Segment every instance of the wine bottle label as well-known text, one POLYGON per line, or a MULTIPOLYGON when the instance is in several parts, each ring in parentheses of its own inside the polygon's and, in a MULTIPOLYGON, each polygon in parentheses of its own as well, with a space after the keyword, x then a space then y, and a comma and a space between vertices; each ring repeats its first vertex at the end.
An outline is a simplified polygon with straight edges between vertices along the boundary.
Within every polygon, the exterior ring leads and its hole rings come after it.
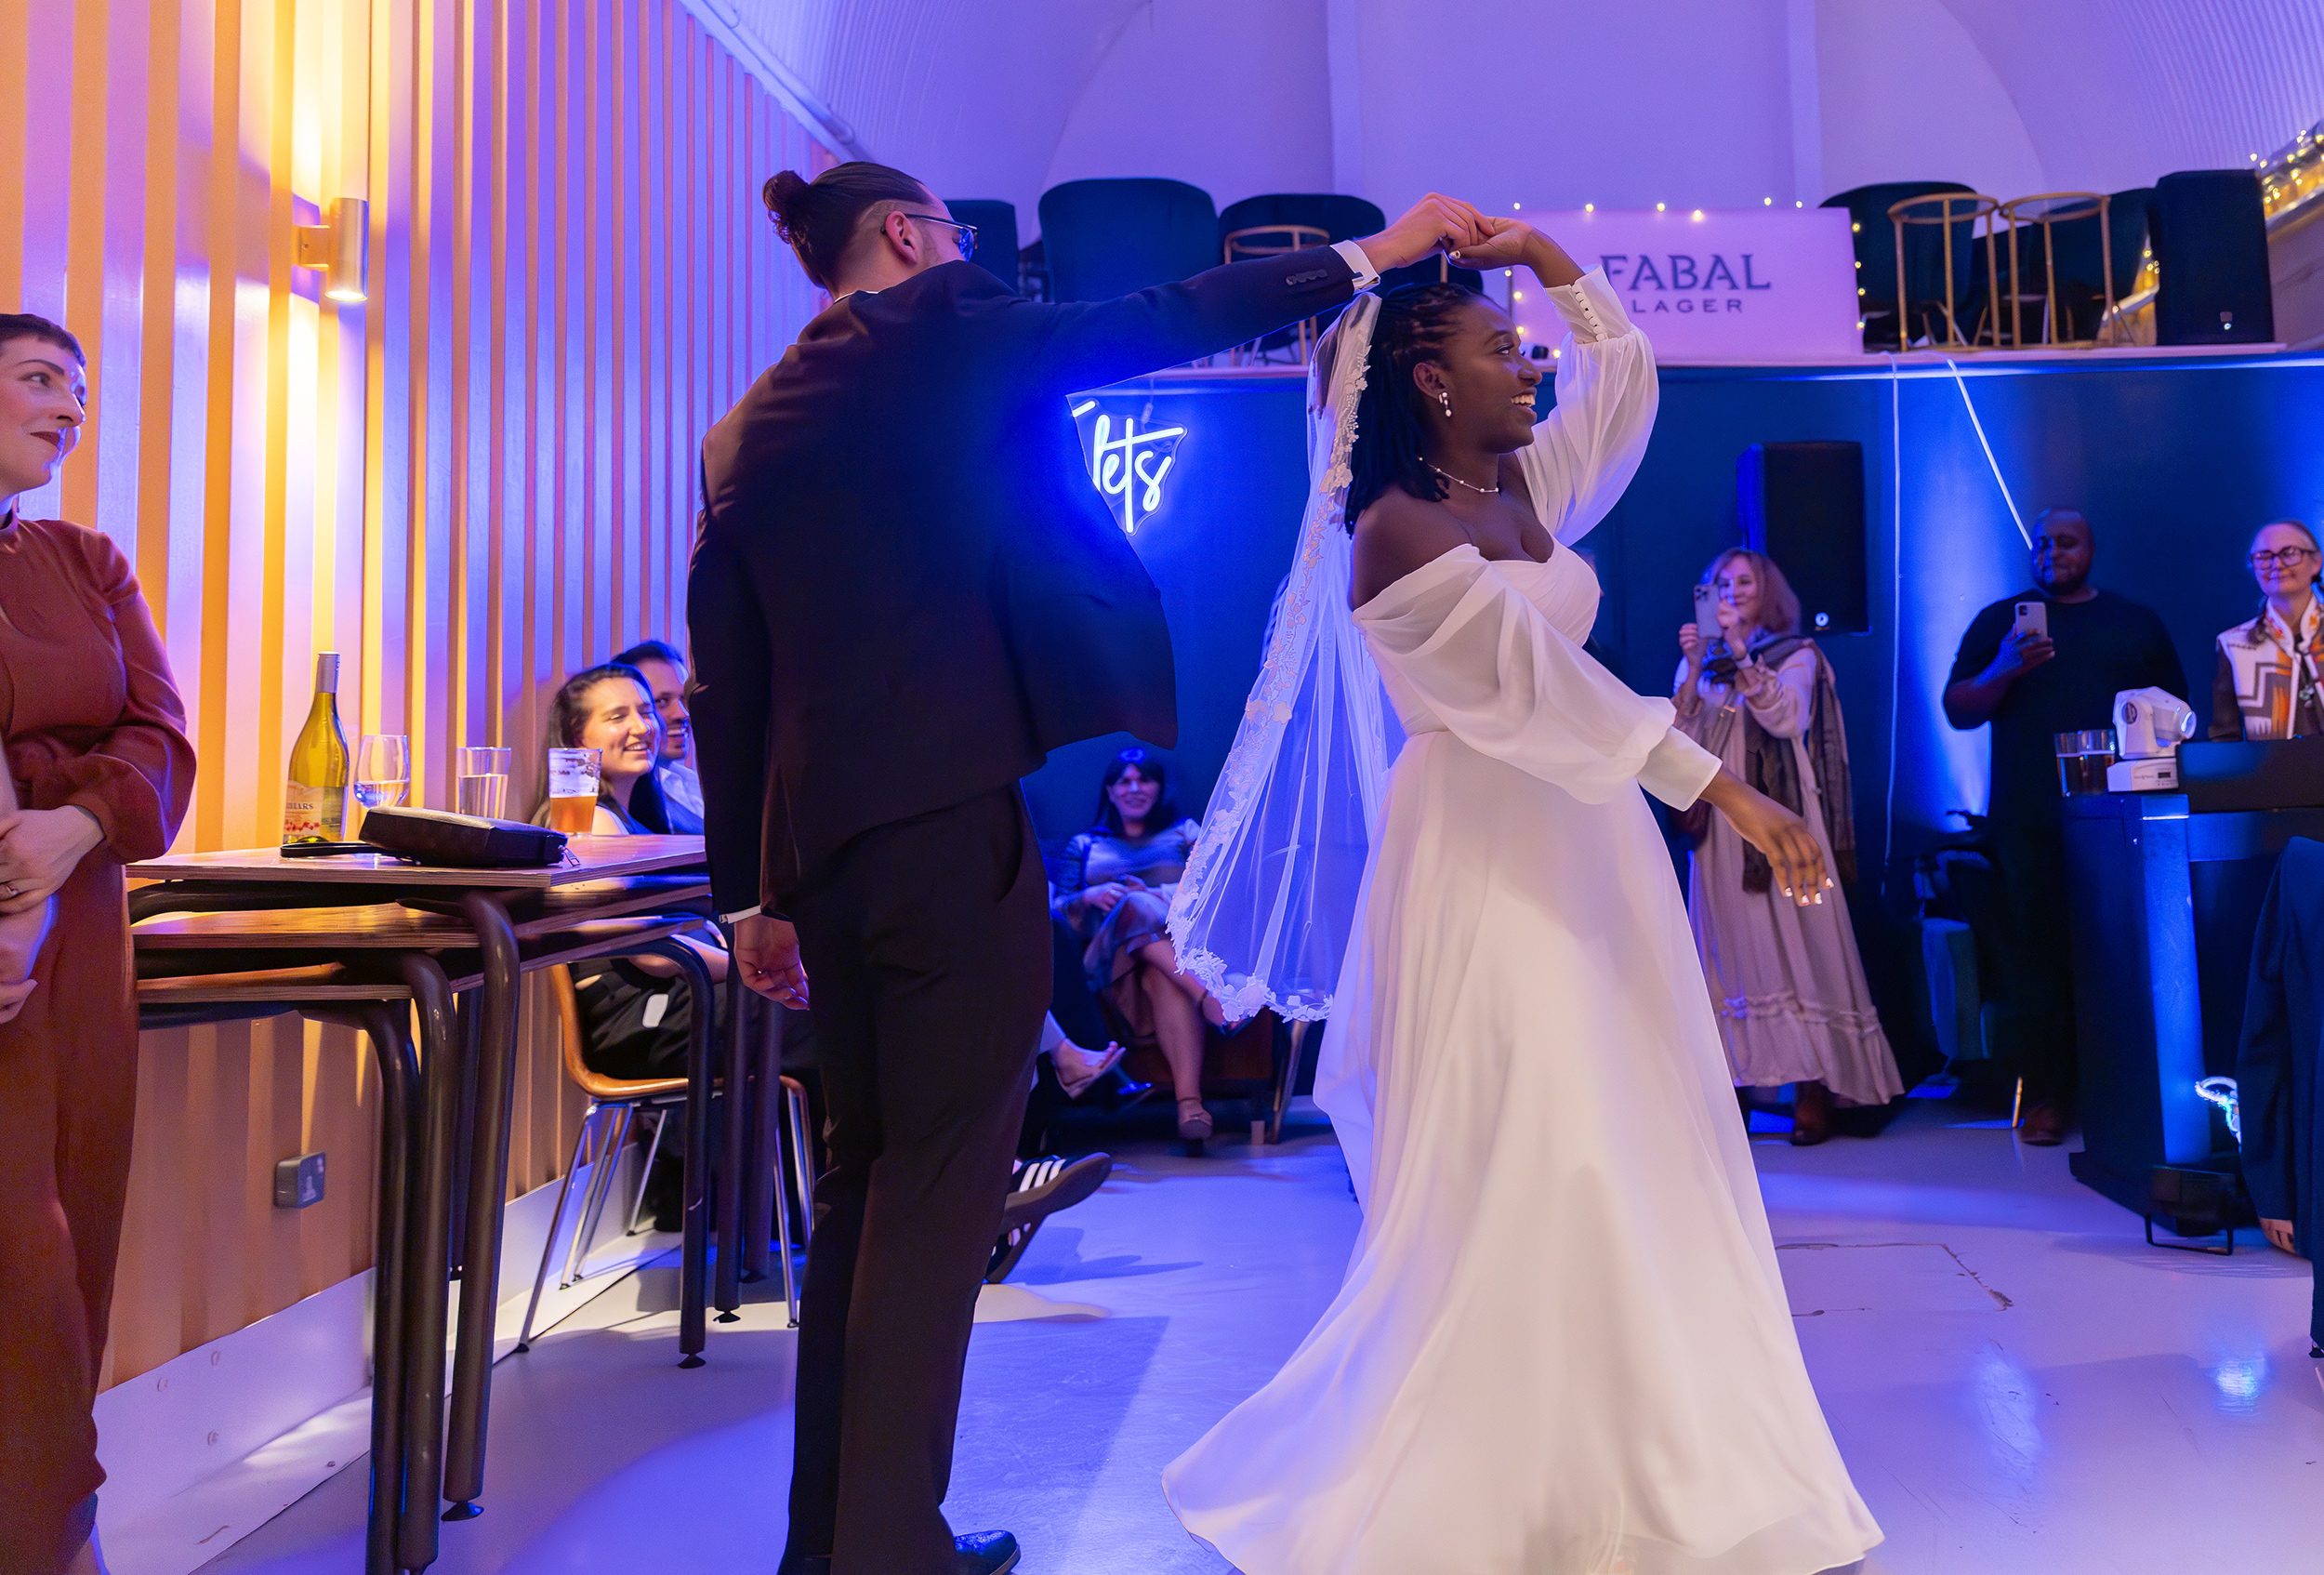
POLYGON ((312 838, 340 841, 344 837, 346 804, 344 790, 313 787, 293 781, 287 784, 284 813, 284 841, 288 842, 312 838))

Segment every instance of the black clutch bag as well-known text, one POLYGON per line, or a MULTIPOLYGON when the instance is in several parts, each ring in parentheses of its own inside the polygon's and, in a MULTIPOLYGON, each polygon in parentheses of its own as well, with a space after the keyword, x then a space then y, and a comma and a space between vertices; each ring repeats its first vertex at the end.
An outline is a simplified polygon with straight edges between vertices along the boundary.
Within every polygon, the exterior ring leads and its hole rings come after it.
POLYGON ((476 868, 533 868, 558 865, 566 858, 567 838, 564 833, 527 824, 415 808, 382 807, 366 813, 362 825, 363 841, 372 848, 429 866, 476 868))

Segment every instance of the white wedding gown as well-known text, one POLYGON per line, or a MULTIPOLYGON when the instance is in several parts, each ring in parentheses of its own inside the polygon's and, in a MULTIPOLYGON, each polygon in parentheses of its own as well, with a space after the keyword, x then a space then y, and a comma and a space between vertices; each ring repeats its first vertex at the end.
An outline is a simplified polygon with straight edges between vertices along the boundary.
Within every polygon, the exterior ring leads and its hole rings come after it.
MULTIPOLYGON (((1365 1211, 1340 1293, 1283 1370, 1166 1471, 1167 1495, 1184 1525, 1248 1575, 1802 1575, 1852 1565, 1882 1537, 1848 1477, 1807 1379, 1686 913, 1641 785, 1677 805, 1693 801, 1717 763, 1671 727, 1671 703, 1636 695, 1581 651, 1600 599, 1594 573, 1566 547, 1545 562, 1489 562, 1465 546, 1409 574, 1356 612, 1406 732, 1322 1054, 1315 1093, 1334 1122, 1365 1211)), ((1599 338, 1564 354, 1557 409, 1523 459, 1539 517, 1568 540, 1611 507, 1644 443, 1616 407, 1652 395, 1652 359, 1597 281, 1568 319, 1599 338)))

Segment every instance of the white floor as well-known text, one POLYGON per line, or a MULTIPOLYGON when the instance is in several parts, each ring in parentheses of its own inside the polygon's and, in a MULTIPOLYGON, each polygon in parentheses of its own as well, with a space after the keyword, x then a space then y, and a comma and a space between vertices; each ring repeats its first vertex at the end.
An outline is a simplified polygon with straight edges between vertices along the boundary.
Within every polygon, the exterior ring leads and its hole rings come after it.
MULTIPOLYGON (((1864 1575, 2306 1575, 2324 1568, 2324 1366, 2307 1357, 2307 1267, 2244 1240, 2232 1259, 2147 1249, 2135 1219, 2069 1180, 2064 1150, 2022 1150, 2004 1129, 1938 1102, 1918 1101, 1885 1136, 1803 1150, 1763 1140, 1757 1150, 1807 1357, 1852 1471, 1889 1535, 1864 1575)), ((1223 1564, 1179 1532, 1155 1489, 1159 1467, 1284 1357, 1331 1293, 1356 1223, 1336 1148, 1313 1126, 1273 1152, 1220 1145, 1204 1163, 1140 1151, 1098 1198, 1047 1227, 1013 1285, 988 1296, 971 1361, 950 1514, 959 1530, 1008 1527, 1027 1545, 1023 1575, 1221 1575, 1223 1564)), ((441 1571, 547 1575, 772 1571, 784 1524, 790 1343, 776 1305, 713 1331, 708 1368, 675 1369, 673 1281, 666 1268, 636 1276, 497 1372, 486 1515, 443 1529, 441 1571)), ((214 1561, 208 1570, 291 1575, 359 1569, 364 1483, 360 1462, 214 1561)))

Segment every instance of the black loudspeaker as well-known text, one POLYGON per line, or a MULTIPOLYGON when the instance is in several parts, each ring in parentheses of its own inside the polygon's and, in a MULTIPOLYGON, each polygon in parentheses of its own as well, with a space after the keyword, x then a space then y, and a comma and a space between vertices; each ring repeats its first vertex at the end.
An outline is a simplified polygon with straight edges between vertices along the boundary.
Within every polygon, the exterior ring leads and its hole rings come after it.
POLYGON ((1817 636, 1868 631, 1866 538, 1866 486, 1862 447, 1858 443, 1833 441, 1753 444, 1738 459, 1739 513, 1747 545, 1771 557, 1783 571, 1802 602, 1802 633, 1817 636))
POLYGON ((2157 342, 2163 345, 2265 344, 2275 340, 2267 238, 2260 182, 2254 171, 2232 169, 2166 174, 2157 182, 2151 213, 2152 245, 2160 274, 2156 308, 2157 342))

